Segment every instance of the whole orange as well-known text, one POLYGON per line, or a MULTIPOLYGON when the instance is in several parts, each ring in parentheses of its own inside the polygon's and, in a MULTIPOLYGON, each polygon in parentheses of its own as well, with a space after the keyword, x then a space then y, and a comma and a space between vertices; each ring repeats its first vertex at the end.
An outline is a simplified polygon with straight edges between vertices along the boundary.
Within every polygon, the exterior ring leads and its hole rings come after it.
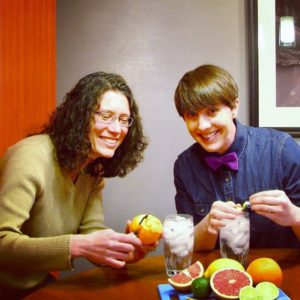
POLYGON ((135 216, 132 220, 129 226, 129 232, 132 232, 141 240, 143 244, 148 244, 146 245, 152 244, 158 240, 161 236, 162 232, 162 224, 160 220, 156 217, 150 214, 142 214, 135 216))
POLYGON ((263 281, 268 281, 273 283, 278 287, 280 287, 283 278, 282 271, 278 263, 274 260, 270 258, 260 258, 253 260, 248 266, 246 270, 251 276, 253 280, 253 283, 256 284, 263 281))

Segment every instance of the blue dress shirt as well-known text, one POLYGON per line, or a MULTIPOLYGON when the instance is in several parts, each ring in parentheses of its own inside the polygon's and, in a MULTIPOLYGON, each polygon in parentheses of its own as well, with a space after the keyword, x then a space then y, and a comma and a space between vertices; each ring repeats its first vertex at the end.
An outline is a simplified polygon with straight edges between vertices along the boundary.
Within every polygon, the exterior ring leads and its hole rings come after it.
MULTIPOLYGON (((283 190, 295 205, 300 206, 300 147, 291 136, 285 133, 270 129, 245 126, 236 121, 237 130, 235 140, 227 152, 236 152, 239 160, 239 171, 233 171, 224 166, 214 172, 209 168, 204 159, 208 153, 197 143, 193 144, 178 157, 174 165, 174 181, 176 189, 175 199, 177 212, 191 214, 194 219, 194 224, 199 223, 209 212, 213 202, 217 200, 241 203, 248 200, 250 195, 261 191, 278 189, 283 190)), ((300 243, 291 228, 278 225, 269 219, 250 211, 250 247, 258 248, 267 247, 300 247, 300 243)), ((216 247, 220 246, 217 241, 216 247)))

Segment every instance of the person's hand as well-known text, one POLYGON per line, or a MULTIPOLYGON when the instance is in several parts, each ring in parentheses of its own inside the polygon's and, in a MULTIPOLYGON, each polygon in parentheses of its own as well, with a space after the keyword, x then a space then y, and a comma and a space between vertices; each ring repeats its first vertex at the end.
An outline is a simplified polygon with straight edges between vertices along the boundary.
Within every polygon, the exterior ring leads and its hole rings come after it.
POLYGON ((149 252, 155 251, 158 245, 159 245, 159 241, 156 241, 156 242, 150 245, 141 244, 143 245, 139 247, 135 247, 134 251, 130 253, 129 260, 128 258, 127 263, 134 263, 139 261, 145 257, 146 257, 149 252))
MULTIPOLYGON (((143 244, 139 247, 135 247, 134 251, 131 252, 129 257, 127 261, 127 263, 134 263, 139 261, 145 257, 149 252, 155 251, 157 247, 159 244, 159 240, 158 240, 154 243, 149 245, 143 244)), ((129 233, 129 227, 129 226, 131 222, 129 219, 127 222, 127 225, 125 229, 125 233, 129 233)), ((134 233, 130 233, 132 235, 134 235, 134 233)))
POLYGON ((138 248, 142 246, 141 242, 135 235, 131 234, 118 233, 111 229, 105 229, 88 234, 84 235, 73 235, 71 239, 71 257, 85 257, 90 261, 95 264, 100 264, 116 268, 121 268, 125 266, 126 262, 132 260, 132 252, 134 252, 135 248, 138 248))
POLYGON ((217 235, 221 227, 224 227, 226 224, 226 220, 234 220, 237 215, 241 214, 241 211, 235 208, 235 204, 231 201, 227 202, 219 201, 215 201, 212 205, 211 209, 208 215, 207 227, 207 231, 212 234, 217 235))
POLYGON ((292 226, 296 225, 299 221, 299 208, 293 204, 287 196, 284 191, 280 190, 271 190, 267 191, 264 191, 256 193, 250 196, 249 201, 251 205, 251 209, 257 213, 268 218, 272 220, 276 223, 282 226, 292 226))

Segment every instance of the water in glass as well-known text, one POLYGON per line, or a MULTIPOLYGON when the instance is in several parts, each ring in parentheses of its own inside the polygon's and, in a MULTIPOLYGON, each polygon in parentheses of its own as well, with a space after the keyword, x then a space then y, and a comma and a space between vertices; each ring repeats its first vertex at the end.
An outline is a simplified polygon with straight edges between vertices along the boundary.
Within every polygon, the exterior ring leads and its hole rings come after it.
POLYGON ((176 274, 191 265, 194 241, 194 232, 193 219, 191 215, 181 214, 174 214, 170 215, 167 215, 164 221, 163 226, 164 253, 165 258, 166 270, 168 276, 172 276, 176 274))
POLYGON ((248 212, 243 212, 243 214, 238 216, 233 220, 228 221, 226 226, 221 228, 219 234, 220 244, 220 248, 221 256, 234 259, 241 263, 245 266, 247 262, 248 253, 249 249, 250 233, 249 216, 248 212))

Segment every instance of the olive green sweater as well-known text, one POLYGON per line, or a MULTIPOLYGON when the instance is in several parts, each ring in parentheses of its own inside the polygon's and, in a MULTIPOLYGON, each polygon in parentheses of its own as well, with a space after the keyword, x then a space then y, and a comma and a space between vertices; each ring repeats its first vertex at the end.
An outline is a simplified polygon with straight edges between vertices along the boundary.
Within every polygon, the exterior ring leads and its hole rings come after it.
POLYGON ((37 135, 22 140, 10 148, 0 160, 0 285, 13 289, 28 289, 39 285, 46 277, 49 271, 60 270, 72 270, 69 245, 71 235, 78 233, 87 233, 104 228, 104 222, 101 191, 104 185, 104 178, 97 178, 81 173, 75 185, 67 174, 63 172, 54 158, 53 145, 48 135, 37 135))

